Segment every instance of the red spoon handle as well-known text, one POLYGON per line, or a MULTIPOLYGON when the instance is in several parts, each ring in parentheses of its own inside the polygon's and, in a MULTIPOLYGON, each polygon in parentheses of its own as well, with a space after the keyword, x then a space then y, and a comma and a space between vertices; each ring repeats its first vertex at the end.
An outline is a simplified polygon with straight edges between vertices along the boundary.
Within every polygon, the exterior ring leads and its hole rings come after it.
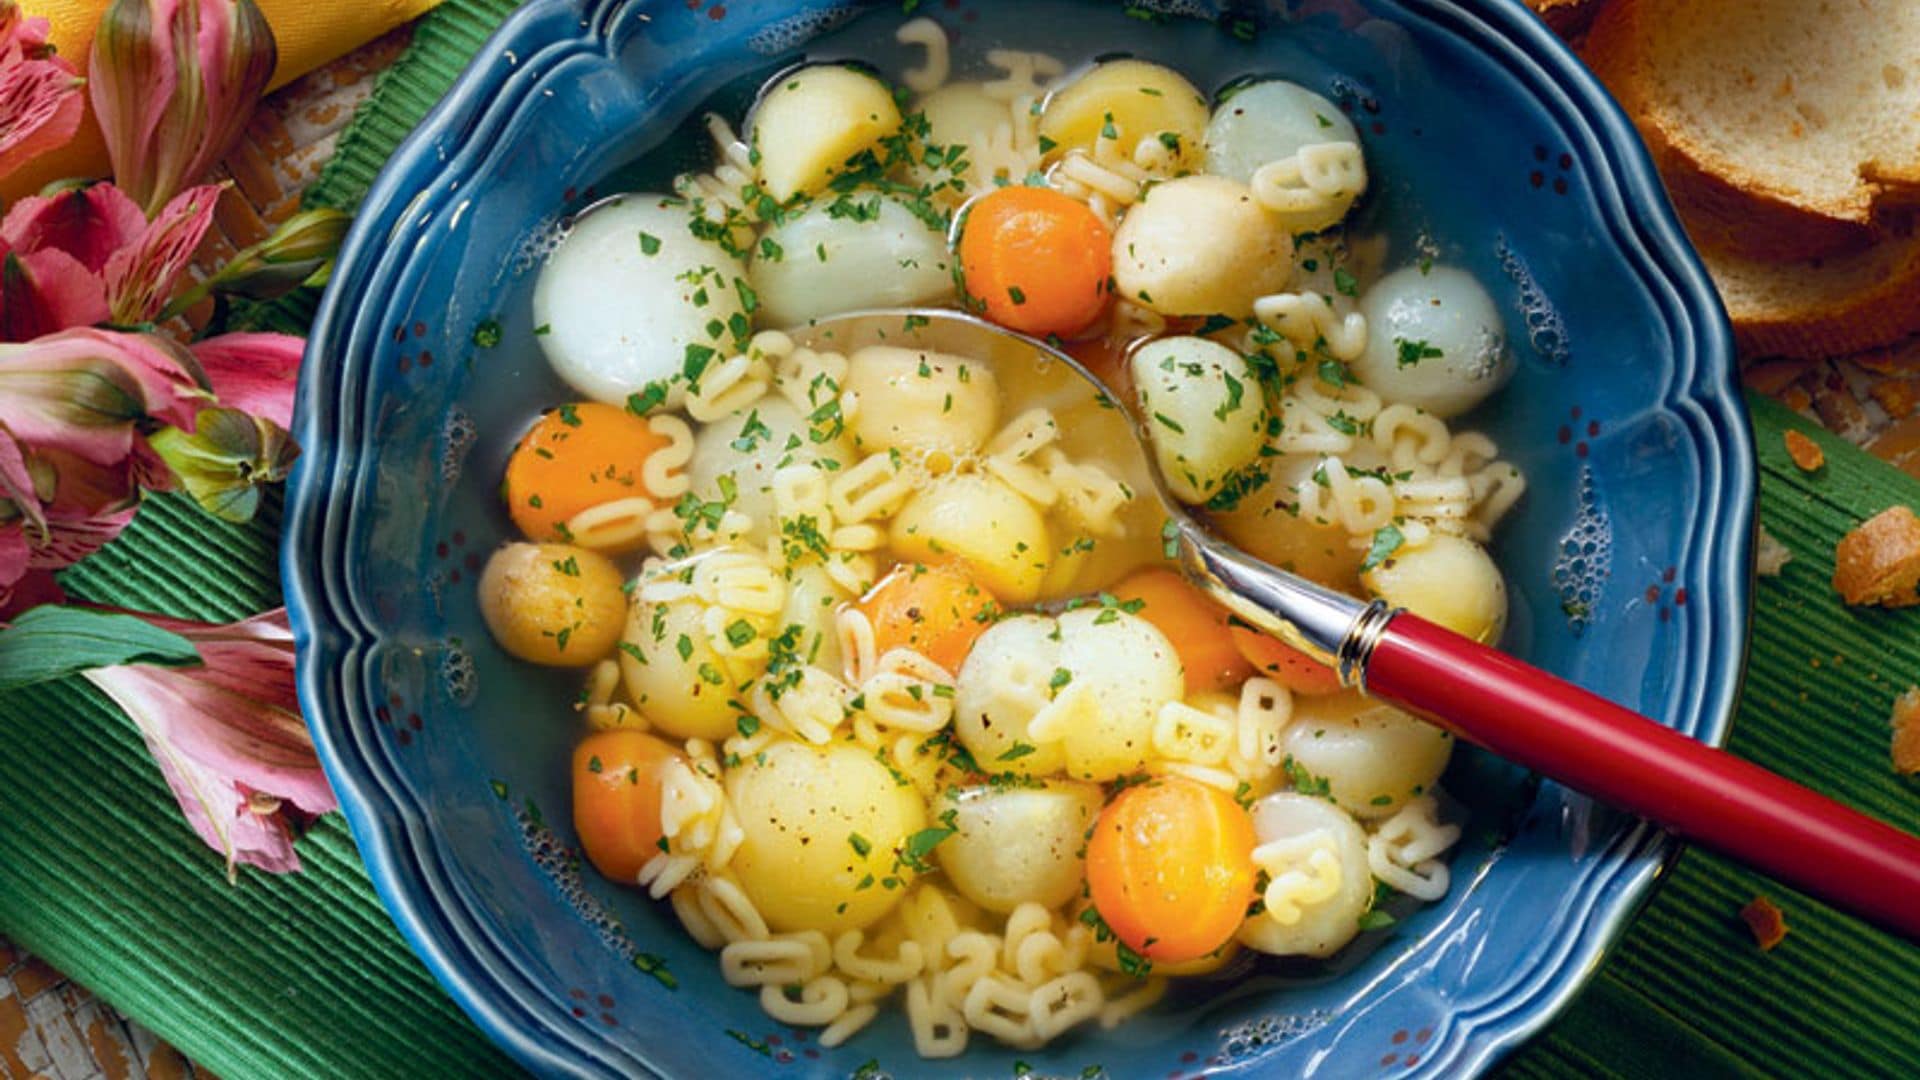
POLYGON ((1403 613, 1390 619, 1366 666, 1366 689, 1434 720, 1460 737, 1615 806, 1635 813, 1912 940, 1920 941, 1920 840, 1728 753, 1707 746, 1611 702, 1419 618, 1403 613))

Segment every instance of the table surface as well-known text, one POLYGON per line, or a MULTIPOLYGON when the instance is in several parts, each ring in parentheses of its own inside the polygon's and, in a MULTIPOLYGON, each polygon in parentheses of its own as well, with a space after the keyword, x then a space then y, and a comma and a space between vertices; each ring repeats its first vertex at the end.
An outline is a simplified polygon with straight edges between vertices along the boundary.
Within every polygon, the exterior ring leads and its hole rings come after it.
MULTIPOLYGON (((441 993, 386 920, 338 815, 324 819, 299 844, 307 872, 283 878, 247 873, 229 888, 217 859, 186 831, 137 737, 119 714, 81 685, 65 684, 0 696, 0 931, 35 949, 38 958, 0 940, 0 1077, 195 1076, 185 1052, 225 1076, 416 1075, 419 1032, 434 1032, 437 1074, 497 1076, 513 1071, 441 993)), ((1893 1075, 1920 1060, 1920 951, 1703 852, 1686 853, 1568 1013, 1500 1067, 1507 1076, 1893 1075), (1734 913, 1762 892, 1786 909, 1791 936, 1773 953, 1760 953, 1734 913)), ((1773 403, 1755 399, 1765 527, 1796 553, 1785 574, 1758 587, 1751 667, 1731 749, 1910 829, 1920 831, 1920 787, 1888 768, 1886 720, 1890 699, 1920 677, 1920 615, 1841 609, 1827 584, 1834 541, 1855 522, 1897 501, 1920 507, 1920 483, 1875 457, 1920 470, 1897 436, 1914 411, 1913 367, 1895 352, 1845 361, 1758 365, 1752 381, 1843 433, 1843 441, 1773 403), (1810 476, 1788 462, 1779 438, 1788 426, 1810 431, 1828 449, 1828 467, 1810 476)), ((513 5, 505 0, 453 0, 421 22, 404 57, 405 35, 375 45, 276 100, 325 103, 328 79, 340 98, 368 96, 367 72, 391 66, 352 127, 272 112, 255 129, 294 152, 250 202, 264 221, 280 215, 307 180, 309 200, 351 207, 386 157, 513 5)), ((154 499, 123 538, 63 578, 75 597, 215 620, 238 617, 280 602, 273 567, 279 503, 247 528, 212 523, 177 498, 154 499)), ((311 315, 311 296, 258 312, 264 323, 297 332, 311 315)), ((247 221, 226 231, 243 243, 247 221)))

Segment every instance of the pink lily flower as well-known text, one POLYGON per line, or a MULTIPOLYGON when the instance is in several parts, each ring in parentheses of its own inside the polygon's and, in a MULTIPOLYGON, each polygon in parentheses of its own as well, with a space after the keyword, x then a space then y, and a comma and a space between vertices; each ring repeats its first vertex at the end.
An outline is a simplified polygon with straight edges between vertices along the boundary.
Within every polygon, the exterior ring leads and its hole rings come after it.
POLYGON ((266 20, 252 0, 113 0, 104 13, 92 47, 90 95, 118 183, 150 214, 223 158, 241 133, 277 62, 277 48, 266 20))
POLYGON ((234 332, 203 340, 190 347, 222 407, 239 410, 287 429, 291 428, 294 393, 306 340, 278 333, 234 332))
POLYGON ((196 359, 183 348, 152 336, 76 328, 26 344, 0 344, 0 603, 30 571, 64 567, 105 545, 131 520, 142 487, 165 489, 171 485, 171 473, 144 443, 139 427, 157 422, 192 427, 198 412, 212 399, 196 359))
POLYGON ((47 45, 48 19, 24 18, 15 0, 0 0, 0 176, 8 173, 29 159, 65 144, 77 130, 85 110, 81 90, 84 83, 70 63, 52 53, 47 45))
POLYGON ((9 607, 8 596, 30 573, 65 567, 107 544, 132 519, 142 489, 167 490, 181 482, 210 511, 235 520, 249 517, 257 503, 257 487, 283 477, 297 450, 286 437, 303 341, 279 334, 239 333, 208 339, 188 349, 160 336, 80 328, 19 344, 0 344, 0 611, 9 607))
POLYGON ((209 846, 225 855, 230 882, 239 863, 276 873, 297 871, 301 864, 292 844, 296 814, 319 815, 337 807, 299 711, 293 677, 294 643, 283 608, 220 627, 145 615, 147 622, 186 637, 196 646, 203 664, 178 668, 136 664, 86 670, 84 676, 121 706, 140 731, 191 826, 209 846))
POLYGON ((129 326, 150 322, 163 312, 212 222, 221 186, 204 185, 179 193, 149 222, 134 201, 110 183, 19 200, 0 222, 0 341, 25 341, 69 327, 108 322, 129 326))

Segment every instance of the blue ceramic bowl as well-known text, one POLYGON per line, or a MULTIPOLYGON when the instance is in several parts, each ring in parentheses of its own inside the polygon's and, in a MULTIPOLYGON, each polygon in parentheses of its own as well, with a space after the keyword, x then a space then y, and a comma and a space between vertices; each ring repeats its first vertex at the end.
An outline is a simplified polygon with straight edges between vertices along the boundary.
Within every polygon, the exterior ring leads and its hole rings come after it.
MULTIPOLYGON (((1039 1053, 1011 1053, 980 1037, 960 1060, 920 1062, 897 1015, 831 1052, 772 1022, 660 908, 581 869, 568 821, 567 767, 577 680, 512 662, 490 643, 472 589, 485 553, 510 534, 494 490, 510 443, 538 406, 565 397, 530 336, 532 273, 560 218, 604 192, 659 185, 693 160, 677 149, 691 111, 714 93, 743 101, 759 80, 802 57, 882 56, 903 5, 806 0, 537 0, 512 17, 380 177, 356 222, 311 336, 296 432, 306 451, 292 480, 285 576, 300 650, 300 698, 374 881, 402 931, 455 998, 508 1052, 539 1073, 605 1076, 847 1075, 869 1061, 899 1076, 1059 1074, 1463 1075, 1540 1029, 1594 969, 1674 851, 1662 833, 1470 750, 1459 755, 1446 784, 1473 815, 1448 895, 1320 968, 1272 970, 1228 988, 1184 993, 1116 1032, 1076 1034, 1039 1053)), ((1209 91, 1245 72, 1284 74, 1333 97, 1361 126, 1375 180, 1363 227, 1388 235, 1403 259, 1417 237, 1478 274, 1505 308, 1520 372, 1476 418, 1528 474, 1532 490, 1496 545, 1513 591, 1512 649, 1530 661, 1712 743, 1724 738, 1744 653, 1754 478, 1725 319, 1631 129, 1594 80, 1515 0, 1308 0, 1218 11, 1208 4, 1148 5, 953 0, 925 7, 954 29, 959 50, 998 39, 1059 52, 1125 50, 1178 65, 1209 91)))

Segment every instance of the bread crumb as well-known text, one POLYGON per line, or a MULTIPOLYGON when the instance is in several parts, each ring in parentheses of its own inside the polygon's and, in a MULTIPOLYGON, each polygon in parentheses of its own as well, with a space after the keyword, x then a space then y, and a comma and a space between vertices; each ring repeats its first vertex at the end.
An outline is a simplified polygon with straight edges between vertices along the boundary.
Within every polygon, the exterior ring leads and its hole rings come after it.
POLYGON ((1797 467, 1806 472, 1816 471, 1825 464, 1824 452, 1816 443, 1798 430, 1787 430, 1784 437, 1787 452, 1797 467))
POLYGON ((1782 911, 1766 896, 1757 896, 1740 910, 1739 914, 1753 935, 1756 943, 1762 951, 1770 951, 1784 939, 1788 931, 1782 911))
POLYGON ((1920 521, 1907 506, 1894 506, 1871 518, 1844 536, 1837 546, 1832 584, 1846 604, 1903 607, 1920 603, 1920 521))
POLYGON ((1793 558, 1792 551, 1775 538, 1762 525, 1758 532, 1755 556, 1755 566, 1757 574, 1764 577, 1774 577, 1779 575, 1787 562, 1793 558))
POLYGON ((1920 687, 1911 687, 1894 702, 1891 719, 1892 733, 1891 757, 1895 772, 1908 775, 1920 773, 1920 687))
POLYGON ((1905 379, 1887 378, 1876 381, 1869 388, 1869 393, 1888 413, 1892 419, 1903 419, 1913 414, 1920 405, 1920 397, 1913 382, 1905 379))

